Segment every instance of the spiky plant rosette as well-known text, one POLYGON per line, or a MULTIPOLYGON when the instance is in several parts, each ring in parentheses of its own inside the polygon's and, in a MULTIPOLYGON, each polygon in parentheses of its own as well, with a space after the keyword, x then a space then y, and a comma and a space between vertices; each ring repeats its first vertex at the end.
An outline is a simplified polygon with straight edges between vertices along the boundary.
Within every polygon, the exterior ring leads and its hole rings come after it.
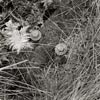
MULTIPOLYGON (((20 49, 30 48, 31 46, 31 45, 28 41, 29 37, 28 34, 20 32, 21 31, 15 30, 14 30, 12 35, 7 38, 6 40, 6 44, 10 46, 11 49, 12 47, 12 50, 17 50, 17 54, 18 53, 22 50, 20 49)), ((22 31, 23 31, 23 30, 22 29, 22 31)))
POLYGON ((18 24, 15 24, 14 22, 14 24, 10 21, 6 24, 7 28, 6 26, 6 31, 4 32, 6 37, 6 39, 5 44, 9 46, 9 49, 10 47, 13 51, 16 50, 18 54, 19 54, 22 49, 31 48, 32 48, 32 45, 29 41, 29 37, 30 38, 29 34, 26 32, 29 26, 23 26, 19 31, 18 28, 18 24))

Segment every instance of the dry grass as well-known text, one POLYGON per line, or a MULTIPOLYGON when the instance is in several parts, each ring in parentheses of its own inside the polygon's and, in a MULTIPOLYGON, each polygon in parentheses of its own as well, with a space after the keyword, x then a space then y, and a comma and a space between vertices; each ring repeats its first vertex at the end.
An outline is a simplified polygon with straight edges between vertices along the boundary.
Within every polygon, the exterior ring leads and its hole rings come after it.
MULTIPOLYGON (((98 0, 53 0, 56 1, 56 6, 59 6, 59 9, 45 22, 43 27, 40 30, 43 34, 44 37, 38 42, 40 43, 34 43, 35 47, 36 45, 36 50, 27 50, 21 51, 19 55, 16 54, 16 52, 8 51, 7 52, 6 47, 1 50, 0 53, 1 60, 3 61, 0 70, 0 94, 1 100, 99 100, 100 98, 100 1, 98 0), (60 42, 62 42, 62 41, 66 43, 68 50, 66 54, 64 56, 60 57, 55 54, 54 49, 55 45, 60 42), (3 58, 2 55, 6 55, 7 59, 3 56, 3 58)), ((1 41, 0 41, 1 44, 3 42, 1 41)))

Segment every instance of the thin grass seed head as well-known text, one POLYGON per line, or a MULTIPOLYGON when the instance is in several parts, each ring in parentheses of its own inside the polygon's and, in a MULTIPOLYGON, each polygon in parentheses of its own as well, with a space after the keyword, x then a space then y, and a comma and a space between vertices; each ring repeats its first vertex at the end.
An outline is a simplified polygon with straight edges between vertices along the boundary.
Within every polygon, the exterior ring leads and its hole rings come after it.
POLYGON ((67 45, 64 43, 60 43, 56 45, 55 48, 55 53, 60 56, 60 55, 64 55, 67 51, 67 45))
POLYGON ((30 36, 33 41, 37 41, 40 40, 42 35, 40 31, 38 30, 31 30, 30 36))

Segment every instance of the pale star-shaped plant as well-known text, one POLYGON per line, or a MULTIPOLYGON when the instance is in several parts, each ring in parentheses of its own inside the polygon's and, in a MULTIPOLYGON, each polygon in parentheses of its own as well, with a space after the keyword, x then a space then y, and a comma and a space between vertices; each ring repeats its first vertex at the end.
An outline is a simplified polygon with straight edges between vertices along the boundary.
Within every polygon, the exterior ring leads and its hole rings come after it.
POLYGON ((19 23, 13 23, 12 20, 10 20, 4 24, 8 27, 4 28, 7 30, 5 30, 6 34, 10 35, 11 33, 11 31, 15 30, 17 27, 18 29, 19 23))
POLYGON ((29 26, 23 26, 25 27, 21 28, 21 30, 18 30, 16 29, 11 32, 12 34, 9 35, 6 39, 6 44, 9 45, 10 48, 12 48, 12 50, 16 50, 18 54, 19 54, 22 49, 28 48, 32 48, 31 42, 30 44, 28 40, 30 38, 28 33, 26 31, 29 26))

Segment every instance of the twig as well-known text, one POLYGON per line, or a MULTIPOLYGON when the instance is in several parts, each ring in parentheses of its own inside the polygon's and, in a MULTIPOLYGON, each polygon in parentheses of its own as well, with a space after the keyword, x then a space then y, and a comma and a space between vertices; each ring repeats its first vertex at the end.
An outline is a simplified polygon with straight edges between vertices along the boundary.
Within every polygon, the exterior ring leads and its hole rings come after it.
POLYGON ((20 62, 19 62, 11 65, 0 68, 0 71, 7 69, 9 69, 11 67, 24 63, 28 61, 29 60, 25 60, 20 62))

